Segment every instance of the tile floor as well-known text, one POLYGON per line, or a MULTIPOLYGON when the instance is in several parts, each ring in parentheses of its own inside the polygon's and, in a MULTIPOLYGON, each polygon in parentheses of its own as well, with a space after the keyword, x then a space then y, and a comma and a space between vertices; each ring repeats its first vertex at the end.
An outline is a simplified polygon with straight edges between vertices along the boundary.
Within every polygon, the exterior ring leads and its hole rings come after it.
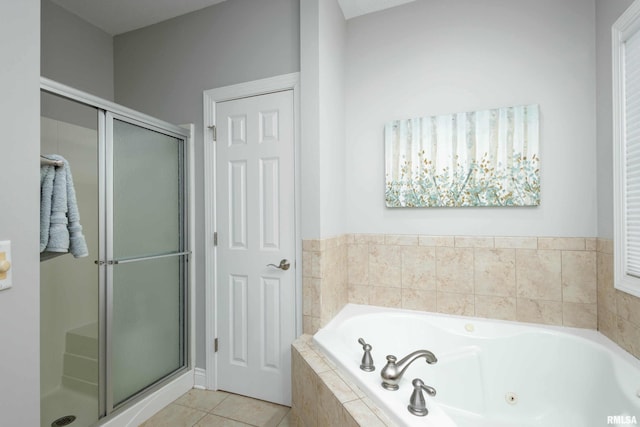
POLYGON ((288 407, 246 397, 225 392, 192 389, 156 414, 144 423, 141 427, 242 427, 246 426, 265 427, 289 427, 290 408, 288 407))

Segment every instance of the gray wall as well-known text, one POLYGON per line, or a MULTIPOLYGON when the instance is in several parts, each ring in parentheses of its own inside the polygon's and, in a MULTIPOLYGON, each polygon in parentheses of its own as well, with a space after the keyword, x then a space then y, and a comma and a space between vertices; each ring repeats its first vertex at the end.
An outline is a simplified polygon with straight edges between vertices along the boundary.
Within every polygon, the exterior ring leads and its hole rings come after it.
POLYGON ((113 57, 113 38, 107 33, 71 13, 48 0, 41 0, 41 72, 42 76, 109 100, 114 100, 113 57))
POLYGON ((346 83, 346 163, 349 167, 346 182, 346 231, 353 233, 377 233, 443 235, 572 236, 595 237, 597 233, 595 75, 595 0, 482 0, 418 0, 411 3, 349 20, 347 38, 346 83), (389 209, 384 206, 384 124, 392 120, 527 104, 540 104, 540 151, 541 205, 533 208, 389 209))
POLYGON ((196 123, 196 154, 196 260, 197 264, 196 285, 196 366, 205 367, 204 235, 204 202, 203 139, 202 135, 203 119, 203 90, 299 71, 299 0, 232 0, 142 29, 114 37, 115 93, 116 102, 176 124, 196 123))
POLYGON ((344 80, 347 25, 337 0, 301 0, 301 31, 301 138, 303 142, 301 155, 302 217, 301 238, 306 239, 337 236, 344 233, 345 199, 344 185, 346 171, 344 158, 345 136, 344 80))
POLYGON ((0 115, 2 119, 3 137, 1 142, 3 163, 0 169, 0 180, 3 184, 3 190, 0 195, 0 240, 11 240, 13 261, 13 288, 0 292, 0 414, 2 426, 40 426, 39 413, 40 392, 39 387, 39 266, 38 244, 39 238, 39 183, 38 179, 39 161, 39 57, 40 39, 39 16, 40 7, 39 0, 0 1, 0 55, 2 62, 0 69, 0 115))
POLYGON ((611 27, 621 14, 632 4, 634 0, 596 0, 596 89, 597 163, 598 222, 598 237, 613 239, 613 162, 612 121, 612 70, 611 27))

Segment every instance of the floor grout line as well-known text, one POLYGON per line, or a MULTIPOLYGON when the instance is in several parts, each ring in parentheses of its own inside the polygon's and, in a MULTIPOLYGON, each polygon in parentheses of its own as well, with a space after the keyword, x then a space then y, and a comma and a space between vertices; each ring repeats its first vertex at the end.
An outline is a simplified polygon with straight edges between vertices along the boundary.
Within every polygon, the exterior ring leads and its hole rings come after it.
POLYGON ((172 411, 185 411, 177 408, 183 408, 188 409, 190 413, 189 417, 199 416, 196 421, 187 423, 187 419, 183 416, 173 421, 180 422, 189 427, 197 427, 209 415, 242 424, 243 426, 258 427, 278 427, 289 415, 292 409, 285 405, 281 405, 241 395, 235 395, 243 398, 241 402, 236 403, 227 399, 235 394, 222 391, 209 391, 192 389, 160 410, 144 424, 149 427, 158 426, 166 426, 167 417, 171 417, 172 411), (227 402, 228 406, 242 408, 245 402, 253 402, 251 401, 261 402, 272 406, 277 411, 269 416, 266 412, 263 419, 253 419, 258 424, 235 418, 243 414, 227 414, 223 415, 215 412, 224 402, 227 402), (221 397, 218 393, 224 393, 221 400, 217 401, 214 406, 204 410, 202 406, 208 406, 207 402, 211 403, 221 397), (177 402, 184 398, 183 402, 177 402), (158 416, 161 412, 164 415, 158 416), (283 413, 279 414, 281 409, 283 413))

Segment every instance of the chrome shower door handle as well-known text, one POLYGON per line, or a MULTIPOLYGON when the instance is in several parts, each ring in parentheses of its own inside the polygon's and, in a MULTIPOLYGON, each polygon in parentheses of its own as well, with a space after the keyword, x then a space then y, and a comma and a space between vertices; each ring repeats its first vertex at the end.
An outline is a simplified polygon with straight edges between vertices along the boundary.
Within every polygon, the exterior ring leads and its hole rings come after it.
POLYGON ((290 264, 288 260, 286 259, 282 259, 279 265, 271 264, 267 264, 268 267, 274 267, 285 271, 289 269, 290 268, 290 264))

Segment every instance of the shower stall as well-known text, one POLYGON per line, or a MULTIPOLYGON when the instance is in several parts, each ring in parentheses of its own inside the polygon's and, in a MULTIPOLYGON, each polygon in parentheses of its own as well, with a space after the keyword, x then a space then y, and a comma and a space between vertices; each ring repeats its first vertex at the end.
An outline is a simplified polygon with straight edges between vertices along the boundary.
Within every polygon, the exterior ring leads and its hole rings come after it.
POLYGON ((82 427, 102 424, 189 371, 189 322, 188 285, 189 281, 188 184, 188 131, 145 115, 48 80, 43 78, 41 86, 41 154, 58 154, 66 159, 73 178, 79 214, 89 253, 88 257, 76 258, 70 253, 41 252, 41 425, 82 427))

